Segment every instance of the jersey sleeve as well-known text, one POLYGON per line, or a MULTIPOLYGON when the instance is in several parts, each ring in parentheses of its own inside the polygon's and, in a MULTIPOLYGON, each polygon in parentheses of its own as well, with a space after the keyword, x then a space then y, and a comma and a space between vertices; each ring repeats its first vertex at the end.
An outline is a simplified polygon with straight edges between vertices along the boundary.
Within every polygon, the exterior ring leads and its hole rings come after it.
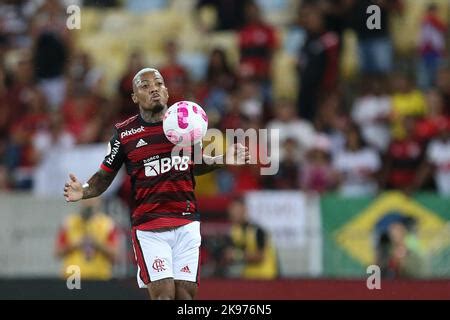
POLYGON ((108 152, 103 161, 100 168, 108 172, 115 172, 119 171, 125 159, 125 154, 117 131, 116 129, 114 133, 108 144, 108 152))

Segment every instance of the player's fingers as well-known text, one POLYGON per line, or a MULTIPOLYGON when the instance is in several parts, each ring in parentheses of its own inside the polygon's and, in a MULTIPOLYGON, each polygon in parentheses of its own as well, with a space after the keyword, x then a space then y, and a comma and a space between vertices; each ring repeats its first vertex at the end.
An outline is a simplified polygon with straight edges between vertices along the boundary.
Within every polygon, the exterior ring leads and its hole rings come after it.
POLYGON ((68 181, 66 184, 65 182, 65 187, 69 187, 70 185, 70 183, 68 181))
POLYGON ((69 175, 70 179, 74 182, 77 182, 77 179, 75 175, 71 173, 69 175))

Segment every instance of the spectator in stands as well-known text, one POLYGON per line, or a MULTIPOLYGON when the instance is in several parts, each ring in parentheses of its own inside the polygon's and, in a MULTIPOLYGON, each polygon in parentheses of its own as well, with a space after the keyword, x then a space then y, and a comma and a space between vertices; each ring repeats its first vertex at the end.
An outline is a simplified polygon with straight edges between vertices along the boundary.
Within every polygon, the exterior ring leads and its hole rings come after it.
POLYGON ((238 33, 239 48, 240 54, 240 59, 239 74, 244 78, 252 78, 258 80, 262 86, 264 102, 271 102, 271 77, 272 57, 278 46, 278 42, 275 29, 263 19, 259 8, 255 2, 249 1, 245 7, 245 23, 238 33))
POLYGON ((179 50, 176 41, 169 40, 165 45, 165 52, 167 60, 166 64, 159 68, 160 71, 168 88, 171 88, 171 91, 168 103, 168 107, 169 106, 178 101, 187 100, 189 85, 189 79, 187 70, 178 61, 178 54, 179 50))
POLYGON ((430 175, 434 175, 433 176, 439 195, 446 197, 450 197, 450 117, 443 120, 438 128, 438 136, 430 141, 426 151, 426 158, 417 176, 415 184, 416 188, 422 187, 430 175))
POLYGON ((207 70, 206 79, 206 92, 204 95, 204 105, 208 114, 208 118, 212 123, 213 127, 226 112, 226 100, 229 94, 236 86, 236 76, 227 59, 225 51, 220 48, 214 48, 210 54, 207 70))
MULTIPOLYGON (((226 173, 219 176, 227 181, 228 191, 234 193, 244 193, 249 191, 262 189, 262 177, 260 173, 260 166, 261 166, 259 154, 266 154, 264 148, 263 144, 250 140, 247 146, 251 158, 258 162, 258 164, 248 164, 241 166, 228 167, 225 171, 226 173)), ((256 118, 251 118, 244 115, 240 119, 240 126, 239 128, 245 131, 250 129, 254 132, 262 128, 260 119, 256 118)))
POLYGON ((78 143, 93 143, 99 141, 101 136, 102 122, 99 111, 99 106, 95 98, 90 91, 81 85, 74 88, 72 95, 67 98, 62 107, 64 121, 68 130, 75 138, 78 143))
POLYGON ((392 253, 394 265, 395 267, 395 259, 398 259, 399 272, 399 276, 402 277, 419 278, 425 276, 427 271, 427 264, 424 258, 424 250, 417 234, 417 225, 418 221, 414 217, 406 216, 400 225, 400 229, 404 228, 407 233, 403 235, 404 231, 396 231, 402 236, 395 236, 395 231, 390 228, 390 237, 394 246, 392 253), (406 257, 404 254, 403 248, 406 248, 406 257))
MULTIPOLYGON (((310 147, 315 135, 315 131, 311 123, 299 118, 297 115, 294 102, 286 99, 280 99, 275 102, 273 110, 275 117, 267 123, 267 130, 277 129, 278 130, 280 141, 284 141, 289 138, 294 139, 296 143, 300 157, 299 160, 301 160, 307 149, 310 147)), ((282 153, 280 155, 280 161, 283 157, 282 153)))
POLYGON ((38 90, 34 80, 34 75, 33 64, 30 51, 24 50, 17 53, 17 60, 12 66, 12 73, 7 95, 8 96, 9 118, 10 125, 19 120, 27 111, 28 107, 29 98, 35 90, 38 90))
POLYGON ((278 25, 284 26, 289 22, 289 18, 292 18, 292 14, 298 6, 296 2, 292 2, 291 0, 256 0, 256 2, 259 6, 264 15, 268 17, 272 21, 278 25))
POLYGON ((442 67, 444 68, 439 68, 437 75, 436 83, 436 87, 442 97, 443 101, 444 109, 444 114, 448 116, 450 116, 450 68, 448 67, 442 67))
POLYGON ((446 54, 445 41, 447 25, 441 20, 438 13, 439 9, 435 3, 430 3, 422 20, 422 22, 419 39, 419 51, 420 59, 417 72, 419 88, 428 89, 435 84, 436 76, 438 68, 441 65, 446 54))
POLYGON ((350 120, 348 115, 343 107, 343 99, 341 93, 338 91, 333 91, 322 95, 318 102, 318 107, 317 114, 314 121, 314 127, 317 133, 325 135, 330 141, 331 148, 330 149, 332 156, 343 149, 345 144, 345 130, 350 120))
MULTIPOLYGON (((215 26, 215 31, 237 30, 241 27, 244 20, 244 10, 246 3, 250 0, 198 0, 196 10, 200 10, 206 6, 210 6, 214 8, 216 13, 217 18, 217 22, 215 26)), ((206 27, 201 26, 202 30, 206 27)))
POLYGON ((102 280, 110 280, 113 274, 113 264, 117 260, 118 256, 119 243, 118 238, 118 230, 113 220, 105 214, 100 211, 100 200, 97 198, 88 199, 83 201, 79 212, 69 215, 64 222, 58 233, 56 244, 56 254, 63 262, 62 275, 65 276, 67 267, 71 265, 80 266, 81 279, 102 280))
POLYGON ((424 276, 426 267, 420 242, 416 234, 416 226, 417 222, 414 218, 398 213, 390 213, 381 219, 376 226, 378 234, 377 259, 377 263, 380 267, 382 277, 387 278, 418 278, 424 276))
POLYGON ((375 77, 366 77, 363 81, 361 94, 354 99, 351 115, 354 122, 357 123, 361 130, 363 137, 368 144, 381 152, 385 152, 390 142, 390 136, 389 119, 391 112, 391 103, 390 98, 382 88, 382 79, 375 77))
MULTIPOLYGON (((338 36, 339 40, 339 45, 341 48, 342 41, 342 37, 345 30, 348 26, 348 21, 350 20, 350 16, 353 14, 354 0, 322 0, 318 1, 320 8, 324 14, 326 29, 333 32, 338 36)), ((307 2, 313 3, 317 1, 316 0, 305 0, 306 4, 307 2)))
POLYGON ((241 114, 251 121, 255 121, 259 122, 263 120, 264 112, 264 94, 262 89, 257 81, 252 79, 242 79, 239 84, 240 108, 241 114))
POLYGON ((331 151, 330 141, 325 135, 317 135, 313 140, 313 142, 307 151, 305 161, 301 164, 300 175, 300 186, 302 191, 321 193, 332 190, 336 186, 337 180, 337 176, 332 166, 331 151))
POLYGON ((130 98, 130 97, 133 92, 133 87, 132 80, 135 74, 144 67, 144 61, 143 57, 142 52, 135 50, 130 53, 128 59, 127 68, 123 75, 119 78, 118 91, 119 95, 117 100, 118 108, 118 117, 117 121, 122 121, 136 114, 136 107, 134 103, 130 98))
POLYGON ((268 280, 276 278, 278 274, 278 270, 276 250, 268 232, 264 230, 259 226, 248 222, 247 210, 246 206, 242 198, 235 198, 230 204, 228 208, 229 217, 231 222, 230 239, 230 246, 225 252, 225 260, 231 265, 243 267, 237 275, 247 279, 261 279, 268 280))
POLYGON ((284 52, 288 54, 294 61, 298 59, 298 54, 303 46, 305 42, 307 33, 304 27, 304 20, 305 20, 303 8, 302 6, 298 6, 297 14, 292 24, 288 26, 286 35, 285 35, 283 43, 283 48, 284 52))
POLYGON ((416 123, 414 135, 421 143, 426 144, 432 139, 438 136, 440 130, 450 118, 450 115, 444 115, 444 102, 440 93, 436 90, 429 90, 426 95, 426 107, 427 113, 425 117, 418 119, 416 123))
MULTIPOLYGON (((254 170, 250 170, 247 166, 240 168, 226 168, 215 173, 217 177, 217 183, 220 193, 229 194, 234 192, 238 192, 236 188, 240 188, 240 191, 260 189, 259 178, 260 178, 259 173, 254 170)), ((226 110, 224 115, 219 121, 218 128, 224 132, 228 129, 242 129, 247 122, 248 125, 249 119, 242 112, 241 108, 242 102, 242 95, 238 89, 234 89, 227 98, 225 102, 226 106, 226 110)), ((255 166, 249 166, 253 169, 255 169, 255 166)))
POLYGON ((66 26, 66 14, 65 9, 58 0, 49 0, 43 2, 41 6, 33 18, 32 25, 32 32, 34 40, 34 47, 33 56, 35 75, 42 90, 52 110, 59 110, 65 96, 66 85, 64 77, 65 70, 70 53, 71 43, 70 33, 66 26))
POLYGON ((36 166, 34 171, 33 188, 34 195, 45 196, 52 196, 56 194, 60 191, 60 182, 53 178, 58 175, 63 176, 65 173, 64 165, 61 160, 61 155, 65 153, 69 153, 74 146, 76 141, 72 134, 65 129, 63 118, 61 113, 52 113, 49 117, 49 126, 45 128, 39 128, 32 138, 36 166))
MULTIPOLYGON (((85 89, 97 94, 101 92, 101 85, 103 77, 103 72, 93 64, 91 57, 88 53, 84 51, 74 53, 69 62, 68 69, 68 87, 80 86, 84 87, 85 89)), ((70 89, 68 88, 68 94, 70 94, 70 89)))
POLYGON ((405 129, 403 126, 403 121, 404 117, 408 116, 416 118, 422 117, 425 113, 426 107, 426 102, 423 93, 414 86, 412 80, 406 75, 401 73, 397 73, 392 76, 392 79, 391 111, 392 137, 395 139, 402 139, 405 135, 405 129))
POLYGON ((366 145, 359 129, 356 124, 350 124, 345 133, 346 140, 344 149, 336 154, 333 160, 333 166, 338 174, 339 188, 340 195, 347 197, 364 196, 372 196, 376 194, 378 190, 376 175, 381 170, 381 162, 377 151, 373 148, 366 145))
POLYGON ((229 95, 225 102, 226 106, 225 113, 219 124, 220 129, 225 132, 226 129, 237 129, 242 127, 243 115, 241 109, 241 104, 242 98, 239 90, 235 89, 229 95))
MULTIPOLYGON (((31 38, 28 29, 28 19, 30 15, 34 13, 32 7, 34 6, 27 1, 23 0, 4 0, 0 5, 0 44, 2 41, 6 48, 24 48, 30 46, 31 38)), ((0 54, 0 60, 1 58, 1 52, 0 54)))
POLYGON ((281 145, 283 156, 280 162, 278 172, 274 175, 263 176, 263 185, 265 189, 288 190, 295 190, 299 188, 299 161, 300 159, 299 154, 299 150, 297 142, 294 138, 286 138, 285 140, 281 140, 283 145, 281 145))
MULTIPOLYGON (((30 151, 27 136, 25 123, 31 123, 24 118, 30 118, 28 114, 33 113, 30 106, 30 102, 35 95, 36 88, 33 82, 33 68, 29 54, 25 51, 18 51, 16 57, 17 61, 11 65, 12 69, 12 74, 8 75, 5 69, 0 68, 0 88, 0 166, 4 166, 3 175, 3 179, 7 186, 12 187, 19 187, 30 188, 31 182, 29 169, 25 170, 28 174, 16 176, 16 168, 20 167, 23 158, 32 158, 23 156, 28 153, 31 157, 31 152, 24 152, 24 147, 30 151), (19 180, 28 181, 25 183, 21 183, 16 179, 22 176, 19 180), (25 128, 23 130, 18 128, 25 128)), ((38 122, 37 118, 43 119, 35 116, 30 116, 38 122)))
POLYGON ((393 49, 389 27, 389 17, 392 12, 400 12, 402 9, 402 0, 351 0, 354 4, 349 18, 350 24, 356 33, 358 39, 358 43, 360 66, 361 74, 387 74, 392 70, 393 62, 393 49), (372 5, 376 5, 381 9, 379 14, 380 24, 379 28, 373 28, 369 29, 367 24, 369 16, 367 13, 367 8, 372 5))
POLYGON ((236 77, 233 70, 230 65, 227 58, 226 53, 223 48, 214 48, 210 54, 207 70, 206 78, 208 85, 214 88, 220 88, 227 91, 231 90, 235 87, 236 77))
POLYGON ((302 7, 304 18, 304 26, 307 32, 306 40, 299 54, 299 78, 300 82, 298 104, 298 111, 300 116, 304 119, 313 122, 316 116, 319 96, 325 92, 330 92, 336 88, 338 72, 339 48, 339 42, 336 34, 326 30, 323 14, 318 6, 313 4, 309 4, 302 7))
POLYGON ((409 193, 414 187, 417 176, 416 176, 423 159, 424 151, 423 147, 416 137, 414 136, 415 118, 410 116, 403 117, 403 126, 405 129, 405 136, 402 138, 397 138, 392 141, 387 151, 384 162, 383 172, 381 176, 381 183, 383 188, 398 189, 409 193))
POLYGON ((33 135, 40 129, 47 128, 49 123, 49 116, 47 103, 44 94, 36 88, 25 91, 26 95, 22 97, 24 105, 26 111, 15 122, 11 124, 10 131, 10 137, 6 152, 6 160, 9 171, 11 175, 12 185, 16 188, 29 190, 32 186, 34 167, 37 159, 33 145, 33 135))

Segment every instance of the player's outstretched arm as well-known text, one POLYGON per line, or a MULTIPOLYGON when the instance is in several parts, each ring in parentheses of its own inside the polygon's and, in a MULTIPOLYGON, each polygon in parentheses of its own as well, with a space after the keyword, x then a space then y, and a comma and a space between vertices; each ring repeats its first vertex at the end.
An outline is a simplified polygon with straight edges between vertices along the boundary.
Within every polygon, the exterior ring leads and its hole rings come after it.
POLYGON ((88 181, 84 186, 81 183, 73 174, 69 174, 70 181, 65 184, 64 191, 64 197, 67 202, 74 202, 78 201, 82 199, 87 199, 99 196, 109 187, 116 175, 118 171, 109 172, 99 169, 88 181))
POLYGON ((198 176, 201 175, 206 174, 217 169, 223 168, 226 165, 242 165, 250 163, 250 157, 249 153, 248 148, 239 143, 237 144, 230 145, 225 154, 218 156, 214 157, 203 155, 203 163, 195 165, 194 170, 194 175, 198 176))

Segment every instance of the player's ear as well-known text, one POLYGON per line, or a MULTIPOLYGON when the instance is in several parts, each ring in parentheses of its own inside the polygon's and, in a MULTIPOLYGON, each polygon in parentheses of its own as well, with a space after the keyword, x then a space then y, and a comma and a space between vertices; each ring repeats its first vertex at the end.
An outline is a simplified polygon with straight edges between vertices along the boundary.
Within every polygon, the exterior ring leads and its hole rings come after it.
POLYGON ((135 94, 133 92, 131 95, 132 100, 136 105, 138 102, 138 100, 135 94))

